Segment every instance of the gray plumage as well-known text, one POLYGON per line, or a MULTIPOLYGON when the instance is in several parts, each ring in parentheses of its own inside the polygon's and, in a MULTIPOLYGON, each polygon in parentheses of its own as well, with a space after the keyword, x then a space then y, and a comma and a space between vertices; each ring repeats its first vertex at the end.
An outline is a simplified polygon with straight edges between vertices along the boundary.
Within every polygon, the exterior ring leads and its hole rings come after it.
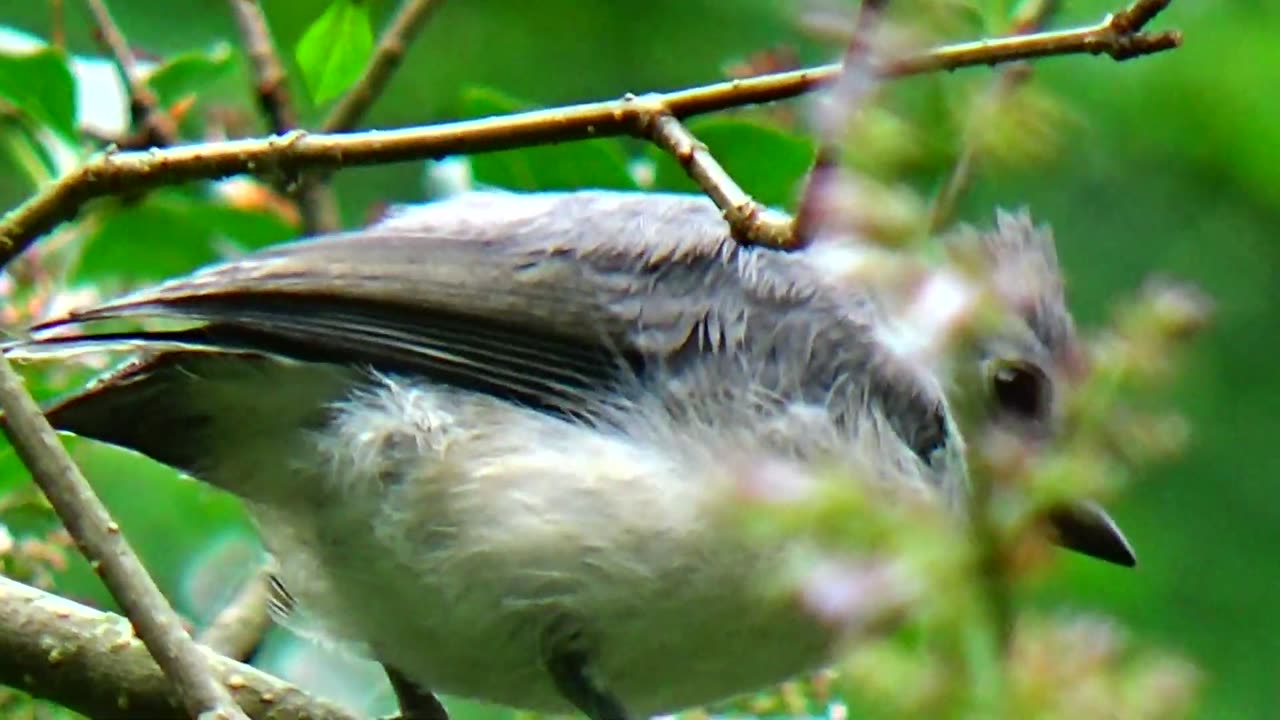
MULTIPOLYGON (((681 195, 585 192, 525 195, 475 193, 409 210, 369 229, 279 246, 45 324, 14 354, 136 347, 143 357, 48 411, 56 427, 142 452, 246 498, 291 594, 329 636, 356 644, 421 687, 539 710, 587 709, 549 668, 565 657, 582 657, 590 676, 627 711, 644 714, 676 709, 764 686, 826 662, 833 637, 795 598, 779 598, 769 581, 785 563, 787 548, 755 548, 725 518, 738 473, 761 462, 834 464, 867 481, 957 500, 965 491, 963 445, 934 369, 890 349, 878 334, 892 314, 872 292, 831 270, 825 251, 788 253, 736 245, 708 199, 681 195), (123 318, 181 320, 179 329, 95 333, 93 323, 123 318), (72 322, 90 329, 67 335, 72 322)), ((1003 215, 984 246, 994 267, 1019 281, 1006 284, 1027 323, 985 348, 987 356, 1010 349, 1047 368, 1073 338, 1050 241, 1022 218, 1003 215)))

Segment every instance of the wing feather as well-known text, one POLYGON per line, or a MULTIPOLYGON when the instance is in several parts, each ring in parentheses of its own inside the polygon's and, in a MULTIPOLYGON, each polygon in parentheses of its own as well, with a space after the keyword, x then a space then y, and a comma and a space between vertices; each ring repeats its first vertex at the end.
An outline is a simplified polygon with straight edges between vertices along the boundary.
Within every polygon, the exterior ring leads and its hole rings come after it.
POLYGON ((747 307, 792 305, 809 297, 808 283, 778 273, 766 274, 772 283, 747 282, 747 266, 771 251, 738 248, 712 202, 700 196, 599 192, 529 194, 475 193, 415 208, 372 228, 277 246, 41 325, 32 332, 35 345, 115 345, 168 339, 232 351, 259 350, 305 360, 362 364, 381 369, 407 371, 542 406, 573 407, 602 386, 639 372, 648 361, 672 358, 691 342, 725 346, 746 336, 747 307), (84 324, 122 318, 173 318, 203 323, 204 328, 179 335, 158 332, 104 333, 84 324), (87 328, 67 336, 66 326, 75 323, 87 328))

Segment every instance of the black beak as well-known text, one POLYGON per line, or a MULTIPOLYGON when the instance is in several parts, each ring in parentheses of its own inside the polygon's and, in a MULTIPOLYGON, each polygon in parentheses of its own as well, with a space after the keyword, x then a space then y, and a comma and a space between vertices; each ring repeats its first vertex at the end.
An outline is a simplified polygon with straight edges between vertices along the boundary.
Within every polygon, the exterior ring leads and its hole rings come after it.
POLYGON ((1055 534, 1054 541, 1063 547, 1105 561, 1127 567, 1134 567, 1137 561, 1136 554, 1120 529, 1104 509, 1094 503, 1084 502, 1061 506, 1050 510, 1046 518, 1055 534))

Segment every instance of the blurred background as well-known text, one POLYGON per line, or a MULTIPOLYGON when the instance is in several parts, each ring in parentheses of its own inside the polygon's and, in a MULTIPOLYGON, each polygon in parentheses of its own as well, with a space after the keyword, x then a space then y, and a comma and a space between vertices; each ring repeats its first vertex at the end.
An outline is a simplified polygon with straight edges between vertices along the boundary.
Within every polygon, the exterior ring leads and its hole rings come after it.
MULTIPOLYGON (((1159 272, 1195 281, 1217 302, 1216 322, 1194 351, 1172 401, 1192 421, 1193 438, 1182 458, 1150 469, 1111 509, 1139 551, 1140 566, 1132 572, 1064 555, 1031 599, 1046 606, 1102 610, 1121 619, 1144 641, 1185 653, 1206 673, 1201 718, 1273 717, 1280 698, 1280 547, 1280 453, 1272 455, 1280 418, 1280 261, 1280 5, 1262 0, 1177 0, 1155 23, 1186 32, 1182 50, 1120 64, 1081 55, 1037 62, 1033 82, 1052 126, 1013 160, 983 162, 957 212, 962 219, 989 224, 993 208, 1026 205, 1055 228, 1076 316, 1086 328, 1105 321, 1114 302, 1159 272)), ((592 100, 715 81, 738 69, 831 61, 839 49, 808 28, 809 6, 780 0, 541 0, 449 0, 430 22, 365 126, 394 127, 458 118, 510 105, 509 96, 540 105, 592 100)), ((72 447, 160 582, 187 615, 207 619, 225 602, 258 550, 235 501, 112 449, 77 442, 72 447)), ((291 236, 296 231, 279 217, 193 217, 182 212, 181 196, 163 194, 102 221, 79 266, 85 281, 102 293, 190 269, 219 255, 291 236)), ((228 133, 261 133, 249 105, 244 61, 219 45, 237 41, 226 3, 216 0, 169 3, 116 0, 111 9, 138 52, 158 59, 195 50, 227 60, 205 109, 222 109, 228 133)), ((388 203, 424 200, 429 191, 422 162, 342 172, 336 179, 346 225, 363 224, 388 203)), ((902 82, 904 96, 927 117, 954 96, 980 91, 991 71, 976 69, 902 82)), ((906 133, 909 160, 894 160, 924 189, 943 177, 952 157, 929 132, 906 133)), ((290 49, 326 5, 321 0, 264 3, 279 46, 290 49)), ((39 1, 0 6, 0 27, 44 38, 50 34, 54 3, 39 1)), ((80 2, 61 6, 68 49, 86 58, 102 54, 80 2)), ((337 681, 324 666, 298 664, 287 639, 273 638, 265 661, 327 687, 337 681)), ((59 591, 102 604, 107 600, 91 572, 74 556, 58 576, 59 591)), ((0 148, 0 208, 12 208, 31 191, 14 155, 0 148)), ((1053 22, 1056 28, 1096 22, 1120 0, 1079 0, 1066 3, 1053 22)), ((25 492, 26 474, 8 448, 0 452, 0 494, 25 492)), ((356 682, 343 670, 353 702, 385 705, 390 698, 372 679, 356 682)), ((16 538, 41 521, 10 501, 0 518, 16 538)), ((294 73, 293 95, 309 122, 320 116, 294 73)), ((982 2, 971 27, 1010 8, 982 2)), ((394 9, 394 2, 372 2, 375 29, 394 9)), ((803 130, 804 101, 767 112, 796 114, 803 130)), ((955 138, 957 123, 937 120, 938 138, 955 138)))

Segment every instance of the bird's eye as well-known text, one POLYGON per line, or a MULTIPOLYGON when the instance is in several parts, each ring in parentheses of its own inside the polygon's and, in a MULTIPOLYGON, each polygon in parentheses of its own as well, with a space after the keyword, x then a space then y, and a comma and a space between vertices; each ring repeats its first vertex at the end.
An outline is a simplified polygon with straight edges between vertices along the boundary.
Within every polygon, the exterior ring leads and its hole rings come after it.
POLYGON ((1000 410, 1022 419, 1040 419, 1047 413, 1050 389, 1048 380, 1042 371, 1031 365, 1016 363, 1006 363, 996 368, 992 376, 993 394, 995 402, 1000 410))

